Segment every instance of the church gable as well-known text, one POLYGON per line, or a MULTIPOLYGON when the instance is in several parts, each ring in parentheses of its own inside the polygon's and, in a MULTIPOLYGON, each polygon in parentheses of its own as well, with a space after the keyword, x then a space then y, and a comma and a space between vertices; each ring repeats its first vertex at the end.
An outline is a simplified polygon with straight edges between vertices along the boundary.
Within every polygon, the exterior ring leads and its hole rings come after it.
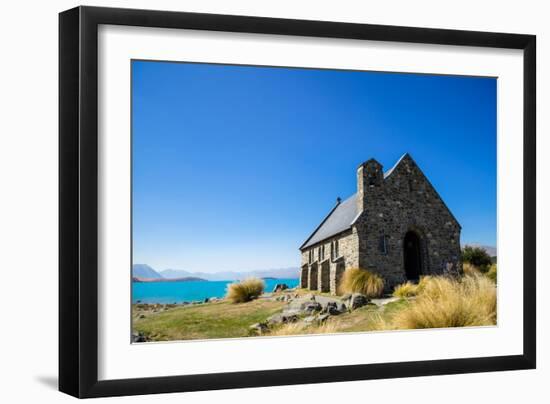
POLYGON ((399 201, 403 203, 415 204, 419 207, 423 205, 435 214, 439 216, 445 216, 460 228, 459 223, 435 188, 431 183, 428 178, 408 153, 405 153, 398 161, 384 176, 385 191, 387 199, 393 198, 393 202, 399 201))

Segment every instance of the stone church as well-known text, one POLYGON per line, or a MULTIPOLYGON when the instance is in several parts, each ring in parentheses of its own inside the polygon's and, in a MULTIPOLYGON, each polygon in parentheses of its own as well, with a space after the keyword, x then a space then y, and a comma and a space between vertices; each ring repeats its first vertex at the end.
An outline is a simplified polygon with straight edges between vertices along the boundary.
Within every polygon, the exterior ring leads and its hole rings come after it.
POLYGON ((418 280, 421 275, 461 272, 460 225, 424 174, 409 154, 404 154, 392 168, 385 172, 381 164, 374 159, 370 159, 357 168, 357 193, 342 202, 338 197, 336 204, 300 248, 301 256, 300 287, 336 294, 343 272, 348 268, 363 268, 379 274, 384 278, 387 291, 406 280, 418 280))

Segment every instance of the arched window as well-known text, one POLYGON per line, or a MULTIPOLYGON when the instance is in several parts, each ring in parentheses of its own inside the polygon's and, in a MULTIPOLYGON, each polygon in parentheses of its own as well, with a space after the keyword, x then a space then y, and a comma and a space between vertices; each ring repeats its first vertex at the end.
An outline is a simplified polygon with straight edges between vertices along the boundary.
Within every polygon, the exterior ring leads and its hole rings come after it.
POLYGON ((338 257, 338 240, 333 240, 331 243, 331 258, 332 260, 336 260, 338 257))

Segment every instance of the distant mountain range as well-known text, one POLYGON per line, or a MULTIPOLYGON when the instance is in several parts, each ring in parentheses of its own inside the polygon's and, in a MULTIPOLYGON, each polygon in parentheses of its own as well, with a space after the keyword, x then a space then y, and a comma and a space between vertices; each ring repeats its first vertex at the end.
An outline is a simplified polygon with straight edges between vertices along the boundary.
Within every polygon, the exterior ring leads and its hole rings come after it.
POLYGON ((134 264, 132 268, 132 275, 134 278, 149 279, 160 279, 164 278, 161 275, 148 265, 144 264, 134 264))
POLYGON ((195 277, 190 277, 174 278, 170 279, 162 278, 150 278, 132 277, 133 282, 171 282, 192 281, 204 281, 206 280, 201 278, 195 277))
POLYGON ((160 281, 189 280, 189 278, 198 278, 211 281, 226 280, 241 280, 249 277, 268 278, 282 279, 289 278, 295 278, 299 277, 299 268, 295 267, 263 270, 246 271, 228 271, 212 273, 200 272, 193 272, 184 270, 172 269, 167 269, 160 271, 155 270, 147 264, 133 264, 132 276, 139 281, 160 281))
POLYGON ((483 245, 478 243, 468 243, 464 245, 465 246, 476 247, 484 249, 488 255, 492 257, 496 257, 497 255, 497 248, 492 246, 483 245))

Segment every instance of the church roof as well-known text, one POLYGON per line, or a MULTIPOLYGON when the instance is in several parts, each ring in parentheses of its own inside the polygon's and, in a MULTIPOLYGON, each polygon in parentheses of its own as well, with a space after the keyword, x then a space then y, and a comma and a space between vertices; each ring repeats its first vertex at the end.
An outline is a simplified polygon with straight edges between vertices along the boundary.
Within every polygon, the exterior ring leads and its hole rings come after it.
MULTIPOLYGON (((344 231, 350 228, 354 224, 358 217, 357 200, 357 194, 354 194, 342 202, 337 203, 321 223, 303 244, 300 248, 301 249, 307 248, 344 231)), ((395 164, 391 169, 384 173, 384 179, 388 178, 407 154, 404 154, 395 164)))
POLYGON ((300 248, 306 248, 350 228, 357 215, 357 194, 352 195, 352 196, 336 205, 313 233, 300 248))

